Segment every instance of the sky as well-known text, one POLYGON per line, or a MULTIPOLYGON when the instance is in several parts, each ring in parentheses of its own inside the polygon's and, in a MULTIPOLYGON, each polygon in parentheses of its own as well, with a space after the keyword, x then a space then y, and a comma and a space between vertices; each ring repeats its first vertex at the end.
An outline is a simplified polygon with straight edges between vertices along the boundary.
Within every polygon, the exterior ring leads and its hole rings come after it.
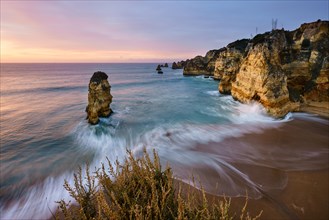
POLYGON ((1 0, 1 62, 30 62, 34 63, 43 62, 169 62, 183 60, 205 54, 208 50, 221 48, 238 39, 247 38, 271 30, 272 26, 272 19, 278 19, 277 25, 279 29, 294 30, 304 23, 320 20, 329 20, 328 0, 270 1, 234 1, 113 1, 41 0, 37 1, 29 0, 1 0))

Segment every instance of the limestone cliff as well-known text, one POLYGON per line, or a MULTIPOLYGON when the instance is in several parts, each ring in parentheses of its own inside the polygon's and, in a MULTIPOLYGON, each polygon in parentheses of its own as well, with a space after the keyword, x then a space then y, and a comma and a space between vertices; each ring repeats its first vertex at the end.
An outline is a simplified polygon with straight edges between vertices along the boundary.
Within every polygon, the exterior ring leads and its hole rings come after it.
POLYGON ((246 48, 249 42, 249 39, 242 39, 244 40, 239 40, 234 42, 227 45, 226 49, 221 52, 218 57, 215 63, 214 74, 214 79, 219 80, 221 80, 218 88, 221 93, 226 94, 230 94, 231 90, 231 85, 234 80, 235 82, 235 79, 236 75, 240 68, 240 65, 244 57, 246 48))
POLYGON ((186 61, 184 68, 183 74, 186 75, 209 75, 214 76, 215 62, 219 55, 226 48, 221 48, 223 49, 216 50, 212 50, 208 51, 204 57, 199 55, 192 59, 186 61))
POLYGON ((190 60, 186 61, 183 73, 186 75, 214 75, 214 79, 220 80, 218 88, 221 93, 230 94, 237 100, 244 102, 256 101, 261 103, 266 109, 268 113, 276 117, 282 117, 290 111, 305 111, 318 113, 322 112, 322 115, 329 117, 329 21, 323 21, 319 20, 315 22, 303 24, 297 29, 293 31, 275 30, 257 35, 251 40, 245 39, 236 41, 219 50, 211 50, 204 56, 198 56, 190 60))
POLYGON ((112 101, 112 96, 110 92, 111 87, 108 81, 108 77, 106 73, 98 71, 94 73, 90 80, 89 85, 88 102, 88 106, 86 107, 87 117, 89 123, 94 125, 98 123, 99 121, 99 117, 109 117, 112 112, 110 105, 112 101))
POLYGON ((271 115, 279 117, 283 116, 291 110, 289 98, 289 92, 287 86, 287 78, 280 64, 280 52, 287 47, 284 31, 274 31, 264 37, 264 41, 260 43, 256 43, 249 49, 248 54, 243 60, 236 76, 236 80, 232 83, 231 93, 234 98, 242 102, 248 102, 252 100, 260 102, 267 110, 271 115))
MULTIPOLYGON (((275 30, 255 37, 252 41, 247 55, 243 60, 235 80, 232 84, 231 92, 233 97, 238 100, 244 102, 255 100, 263 104, 263 105, 271 115, 278 117, 282 117, 290 111, 296 111, 300 110, 301 105, 306 105, 310 102, 328 102, 329 95, 328 84, 328 66, 327 62, 329 50, 329 42, 328 21, 318 21, 313 23, 303 24, 301 27, 294 31, 275 30)), ((329 103, 323 104, 329 107, 329 103)))
POLYGON ((180 62, 175 63, 177 62, 173 62, 172 67, 172 69, 183 69, 186 63, 186 61, 178 61, 180 62))

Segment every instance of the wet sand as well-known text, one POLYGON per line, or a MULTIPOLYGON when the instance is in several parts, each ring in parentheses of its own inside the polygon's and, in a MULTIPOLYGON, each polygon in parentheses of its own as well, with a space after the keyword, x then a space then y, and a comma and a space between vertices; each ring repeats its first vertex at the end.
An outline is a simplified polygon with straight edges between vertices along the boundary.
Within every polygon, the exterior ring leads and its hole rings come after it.
MULTIPOLYGON (((289 172, 288 175, 288 183, 285 189, 280 191, 266 193, 268 197, 264 197, 260 199, 248 199, 248 210, 251 214, 251 216, 256 216, 261 211, 263 211, 260 219, 267 219, 271 220, 282 219, 322 219, 324 220, 329 218, 328 201, 328 170, 323 170, 323 171, 289 172)), ((245 198, 232 198, 232 212, 239 213, 245 201, 245 198)))
MULTIPOLYGON (((235 219, 240 219, 240 212, 246 201, 245 195, 248 194, 248 211, 251 216, 255 217, 262 211, 261 219, 269 220, 320 219, 329 219, 329 193, 328 189, 329 183, 329 119, 316 117, 312 118, 294 115, 294 119, 270 128, 266 128, 260 132, 244 134, 243 136, 226 138, 220 142, 214 142, 196 145, 184 150, 183 154, 200 155, 205 160, 209 157, 209 161, 201 161, 194 157, 186 159, 195 159, 194 163, 187 165, 173 161, 169 164, 178 178, 175 184, 177 191, 180 183, 184 194, 191 187, 178 180, 193 174, 197 184, 199 179, 207 193, 207 197, 209 202, 223 198, 223 190, 226 196, 231 198, 231 215, 235 215, 235 219), (231 178, 225 178, 225 174, 229 174, 231 178), (234 181, 223 184, 228 179, 234 181), (231 196, 238 193, 238 196, 231 196)), ((199 191, 192 187, 194 191, 198 193, 200 200, 202 197, 199 191)))
MULTIPOLYGON (((241 137, 234 137, 228 138, 218 143, 198 144, 192 150, 202 153, 206 152, 212 155, 220 155, 222 150, 228 148, 233 149, 237 146, 246 146, 244 147, 252 146, 256 149, 263 149, 257 151, 263 158, 259 158, 260 165, 236 161, 231 163, 236 168, 247 176, 251 180, 256 183, 262 197, 255 199, 249 199, 248 206, 251 216, 255 216, 263 209, 263 213, 261 219, 329 219, 329 194, 328 190, 329 182, 329 172, 328 168, 329 162, 328 154, 329 144, 329 127, 328 119, 320 118, 313 120, 306 119, 302 117, 298 117, 293 120, 288 122, 276 128, 265 129, 262 133, 252 134, 247 134, 241 137), (311 157, 307 157, 311 154, 315 154, 311 157), (271 184, 271 188, 266 186, 271 184)), ((213 198, 218 196, 218 191, 217 180, 221 179, 220 173, 210 167, 201 165, 195 165, 190 170, 196 178, 201 180, 202 184, 206 191, 210 193, 209 198, 213 198)), ((245 202, 245 198, 239 196, 232 198, 232 212, 238 213, 245 202)), ((182 175, 185 168, 171 164, 175 173, 182 175)), ((248 183, 241 181, 237 181, 241 188, 245 184, 246 190, 250 190, 248 183)))

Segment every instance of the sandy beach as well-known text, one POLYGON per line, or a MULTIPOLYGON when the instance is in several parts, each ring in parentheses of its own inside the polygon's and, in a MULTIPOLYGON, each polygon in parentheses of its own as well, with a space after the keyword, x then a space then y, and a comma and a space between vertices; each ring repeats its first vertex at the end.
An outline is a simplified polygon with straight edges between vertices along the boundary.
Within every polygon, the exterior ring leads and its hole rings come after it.
MULTIPOLYGON (((245 175, 245 181, 237 176, 234 183, 237 185, 232 185, 232 195, 237 187, 245 188, 249 195, 255 198, 249 198, 248 206, 251 216, 255 216, 263 209, 263 213, 261 219, 328 219, 329 215, 328 202, 329 201, 328 182, 329 177, 328 172, 328 119, 316 117, 312 118, 304 118, 302 114, 292 120, 287 122, 276 128, 265 129, 263 132, 255 134, 246 134, 242 137, 227 138, 219 143, 198 144, 193 150, 202 153, 206 152, 212 155, 221 155, 225 149, 224 155, 229 156, 227 149, 231 149, 232 155, 235 148, 242 150, 241 145, 247 149, 252 146, 253 150, 245 161, 236 157, 231 165, 245 175), (259 164, 249 162, 252 158, 261 157, 256 160, 259 164), (247 180, 257 184, 250 186, 247 180), (257 192, 262 195, 257 198, 257 192)), ((201 180, 203 186, 208 193, 210 193, 209 198, 217 198, 214 195, 221 197, 221 179, 224 178, 217 169, 212 169, 208 166, 196 165, 191 170, 196 178, 201 180)), ((238 196, 232 198, 232 213, 239 212, 245 201, 245 198, 238 196)), ((172 165, 174 170, 183 175, 184 167, 176 167, 172 165)), ((247 155, 246 152, 235 152, 236 154, 247 155)), ((230 193, 228 186, 225 191, 230 193)))

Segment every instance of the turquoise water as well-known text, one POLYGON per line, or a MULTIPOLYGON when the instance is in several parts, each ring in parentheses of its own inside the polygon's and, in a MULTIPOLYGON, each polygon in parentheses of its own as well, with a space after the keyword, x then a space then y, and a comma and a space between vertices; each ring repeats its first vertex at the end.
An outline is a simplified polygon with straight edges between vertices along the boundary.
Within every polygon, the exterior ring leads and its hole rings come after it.
MULTIPOLYGON (((72 183, 72 173, 88 162, 92 168, 99 167, 106 157, 113 161, 117 159, 123 161, 126 149, 130 149, 138 156, 145 147, 148 151, 156 148, 164 165, 168 163, 173 166, 175 176, 187 182, 192 168, 200 166, 214 169, 218 173, 222 186, 220 191, 210 191, 215 194, 224 194, 232 196, 243 196, 247 187, 250 197, 258 198, 262 195, 257 189, 260 184, 234 165, 236 161, 266 167, 274 166, 264 162, 262 155, 251 157, 249 155, 257 155, 261 150, 243 146, 236 146, 236 152, 223 147, 221 155, 214 156, 209 153, 195 150, 195 146, 215 142, 220 142, 229 137, 239 137, 249 133, 259 134, 267 129, 277 128, 297 117, 311 118, 328 127, 328 121, 306 115, 301 116, 289 114, 284 120, 276 120, 266 115, 260 105, 254 103, 247 105, 236 102, 229 96, 218 94, 218 82, 210 78, 196 77, 184 77, 181 70, 173 70, 169 68, 163 68, 164 74, 157 74, 155 70, 157 64, 1 64, 1 173, 0 210, 2 219, 23 219, 51 217, 50 210, 56 210, 56 201, 63 199, 72 200, 62 186, 65 178, 72 183), (95 71, 103 71, 108 74, 113 98, 112 108, 114 113, 111 117, 102 119, 99 125, 91 126, 85 121, 89 79, 95 71)), ((316 162, 311 165, 302 169, 316 169, 328 167, 327 161, 319 160, 317 154, 328 156, 328 149, 320 147, 319 152, 307 155, 302 158, 316 162)), ((268 190, 283 188, 287 180, 283 176, 267 185, 268 190)), ((323 140, 326 145, 329 141, 322 135, 323 140)), ((288 168, 296 171, 298 165, 288 168)))

